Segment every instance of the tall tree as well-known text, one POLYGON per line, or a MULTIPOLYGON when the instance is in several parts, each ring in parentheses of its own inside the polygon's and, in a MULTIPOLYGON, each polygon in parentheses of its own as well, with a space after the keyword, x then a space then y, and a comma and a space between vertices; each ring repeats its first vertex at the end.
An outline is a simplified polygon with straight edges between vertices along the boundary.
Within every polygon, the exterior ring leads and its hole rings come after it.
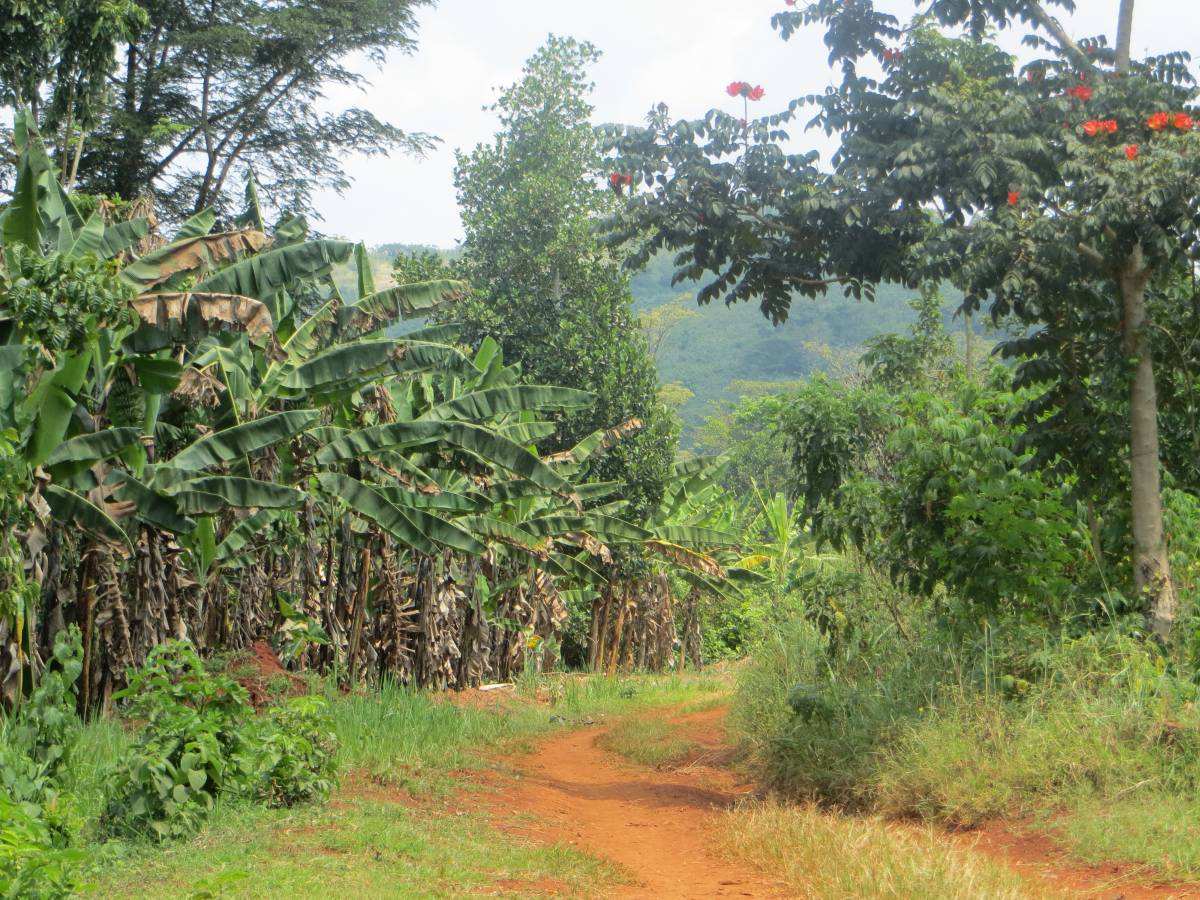
MULTIPOLYGON (((667 247, 681 252, 681 276, 716 275, 701 298, 759 299, 765 315, 783 320, 794 293, 817 296, 839 283, 852 295, 869 297, 880 282, 951 281, 964 292, 966 312, 988 303, 994 315, 1012 315, 1032 326, 1066 329, 1091 354, 1105 353, 1115 333, 1133 364, 1126 381, 1133 562, 1130 580, 1158 637, 1169 636, 1177 605, 1165 548, 1159 469, 1158 412, 1147 296, 1191 269, 1200 184, 1193 119, 1194 81, 1182 52, 1126 65, 1103 39, 1075 42, 1041 4, 1030 0, 919 0, 911 24, 879 11, 870 0, 820 0, 774 18, 785 38, 808 24, 821 25, 842 83, 791 107, 793 112, 749 123, 714 111, 704 121, 675 123, 660 112, 648 128, 628 129, 613 140, 625 167, 636 168, 649 190, 632 204, 617 239, 642 236, 641 256, 667 247), (788 155, 782 150, 783 127, 805 104, 816 107, 815 125, 841 137, 831 173, 818 168, 816 154, 788 155), (1030 42, 1048 55, 1024 68, 987 38, 988 28, 1031 24, 1030 42), (862 72, 865 64, 882 66, 881 79, 862 72), (1114 325, 1106 334, 1093 328, 1104 317, 1114 325), (967 29, 959 39, 933 27, 967 29)), ((1120 46, 1128 46, 1132 18, 1123 14, 1120 46)), ((1052 412, 1062 398, 1042 397, 1052 412)))
POLYGON ((69 155, 72 141, 77 152, 80 145, 78 136, 92 127, 104 106, 118 44, 146 23, 146 13, 135 0, 6 0, 0 4, 0 103, 20 108, 25 106, 42 119, 48 133, 59 134, 59 150, 64 174, 69 181, 76 156, 69 155))
POLYGON ((80 170, 86 189, 129 199, 152 191, 165 217, 180 218, 211 205, 226 213, 236 208, 234 185, 240 186, 239 169, 252 168, 264 193, 279 206, 298 212, 310 211, 310 198, 318 187, 344 188, 347 182, 341 159, 348 153, 367 154, 424 150, 432 141, 425 135, 407 133, 358 107, 330 113, 321 109, 326 92, 334 86, 366 86, 367 80, 356 68, 364 60, 380 63, 388 51, 411 52, 415 47, 416 12, 430 0, 290 0, 286 4, 261 0, 142 0, 146 20, 124 47, 123 62, 114 75, 115 106, 88 143, 80 170))
POLYGON ((610 422, 639 419, 643 429, 594 466, 593 475, 628 482, 635 508, 643 514, 656 507, 670 472, 677 432, 675 420, 657 397, 657 372, 632 312, 629 286, 620 264, 599 243, 593 233, 600 218, 614 210, 613 191, 597 185, 602 160, 591 118, 587 69, 600 57, 593 45, 553 36, 526 64, 522 80, 502 93, 495 108, 502 127, 494 142, 459 155, 456 181, 466 233, 460 272, 477 292, 443 312, 444 318, 466 324, 466 338, 476 343, 491 335, 501 344, 507 361, 520 363, 528 380, 590 390, 598 397, 594 404, 561 420, 555 442, 561 450, 610 422))

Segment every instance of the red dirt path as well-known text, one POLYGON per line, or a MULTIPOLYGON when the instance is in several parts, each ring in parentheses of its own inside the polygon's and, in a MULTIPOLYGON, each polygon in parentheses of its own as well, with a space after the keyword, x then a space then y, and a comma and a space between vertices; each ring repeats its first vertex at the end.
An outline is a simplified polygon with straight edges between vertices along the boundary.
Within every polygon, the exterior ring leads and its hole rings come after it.
MULTIPOLYGON (((606 726, 565 733, 542 743, 531 754, 512 762, 521 776, 493 784, 492 810, 501 828, 550 843, 564 843, 619 865, 632 880, 607 896, 644 898, 787 897, 793 894, 768 876, 715 853, 711 817, 751 791, 724 767, 730 756, 724 732, 725 708, 688 715, 665 713, 701 749, 690 763, 671 771, 654 770, 628 762, 596 745, 606 726)), ((1033 884, 1046 887, 1030 896, 1066 896, 1128 900, 1200 897, 1200 885, 1158 883, 1132 867, 1083 865, 1073 862, 1047 837, 1024 834, 1000 823, 968 834, 947 834, 947 845, 971 850, 1012 868, 1033 884)), ((557 894, 555 884, 526 885, 529 895, 557 894)))
MULTIPOLYGON (((764 875, 712 853, 709 822, 714 811, 730 807, 745 792, 728 771, 704 767, 703 760, 674 772, 651 770, 625 762, 595 745, 604 726, 563 734, 541 744, 533 754, 515 763, 523 776, 494 799, 494 811, 508 828, 541 840, 568 844, 617 864, 629 873, 633 882, 612 892, 615 897, 696 898, 721 897, 784 897, 789 895, 764 875)), ((694 740, 707 745, 725 712, 717 710, 676 720, 696 725, 694 740)), ((711 748, 721 751, 719 740, 711 748)))

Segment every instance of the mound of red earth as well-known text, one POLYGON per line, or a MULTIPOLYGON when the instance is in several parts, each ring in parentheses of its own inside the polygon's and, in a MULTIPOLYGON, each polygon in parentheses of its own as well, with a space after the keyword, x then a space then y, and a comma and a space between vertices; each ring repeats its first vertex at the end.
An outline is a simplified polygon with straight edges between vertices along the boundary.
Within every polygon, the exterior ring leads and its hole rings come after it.
POLYGON ((258 641, 231 659, 227 667, 228 673, 249 692, 251 703, 258 709, 277 700, 281 696, 297 696, 308 692, 302 679, 284 668, 275 652, 266 641, 258 641))

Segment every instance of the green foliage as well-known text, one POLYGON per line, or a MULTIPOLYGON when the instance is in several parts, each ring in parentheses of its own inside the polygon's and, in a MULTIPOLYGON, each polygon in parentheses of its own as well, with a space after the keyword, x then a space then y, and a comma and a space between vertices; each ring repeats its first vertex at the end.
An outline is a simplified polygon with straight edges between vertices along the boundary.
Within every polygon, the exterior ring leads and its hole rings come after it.
POLYGON ((229 222, 240 211, 243 172, 253 170, 258 195, 277 209, 308 215, 314 191, 321 184, 343 189, 349 184, 342 161, 345 154, 427 150, 434 142, 428 135, 407 132, 359 108, 324 109, 314 101, 333 85, 366 84, 361 67, 349 60, 380 62, 388 51, 409 52, 415 48, 416 17, 426 0, 363 0, 334 4, 275 5, 269 2, 217 2, 198 13, 186 3, 143 4, 146 16, 128 35, 127 45, 138 64, 105 68, 112 89, 99 121, 88 137, 80 165, 80 183, 90 192, 132 198, 153 194, 160 215, 178 222, 211 205, 229 222), (184 159, 199 159, 199 165, 181 165, 184 159))
POLYGON ((91 126, 105 97, 108 78, 112 71, 118 42, 145 22, 145 12, 142 6, 129 0, 102 3, 26 0, 5 5, 5 25, 0 40, 0 93, 6 105, 36 107, 45 102, 50 120, 91 126), (44 97, 48 84, 50 96, 44 97))
POLYGON ((1179 808, 1170 798, 1193 796, 1200 750, 1200 722, 1195 715, 1195 682, 1176 674, 1156 650, 1115 628, 1085 634, 1053 633, 1010 624, 964 636, 945 630, 932 602, 843 581, 837 597, 847 616, 834 631, 808 612, 769 637, 740 676, 734 717, 757 773, 788 796, 901 817, 912 817, 968 828, 996 818, 1053 816, 1057 833, 1069 835, 1072 845, 1098 832, 1092 824, 1097 813, 1130 826, 1119 838, 1126 850, 1105 838, 1098 859, 1116 855, 1177 872, 1195 872, 1194 837, 1173 843, 1160 839, 1179 808))
POLYGON ((61 847, 42 818, 28 811, 24 804, 11 801, 0 793, 0 896, 9 900, 56 900, 73 896, 80 885, 78 870, 82 852, 61 847))
POLYGON ((784 424, 796 473, 796 491, 804 500, 804 517, 812 521, 818 537, 840 549, 852 544, 907 590, 929 594, 941 585, 976 608, 967 617, 1002 608, 1022 608, 1035 617, 1069 616, 1086 606, 1075 593, 1098 573, 1088 563, 1086 531, 1066 485, 1034 467, 1032 451, 1022 448, 1022 430, 1009 424, 1026 399, 1010 390, 1005 370, 996 369, 991 386, 958 381, 936 391, 912 390, 900 396, 870 383, 857 388, 816 378, 795 395, 784 424))
POLYGON ((41 675, 35 688, 19 709, 10 727, 13 740, 53 778, 61 764, 79 722, 75 712, 77 683, 83 668, 82 634, 77 626, 72 625, 58 632, 55 639, 52 662, 41 675))
POLYGON ((828 505, 837 508, 844 485, 859 471, 868 471, 882 442, 898 422, 895 406, 900 400, 882 387, 867 385, 857 387, 837 383, 818 375, 790 397, 782 428, 790 450, 795 483, 793 492, 803 500, 803 517, 822 528, 828 505))
MULTIPOLYGON (((1161 452, 1155 366, 1149 335, 1161 324, 1179 321, 1178 310, 1160 322, 1147 296, 1194 297, 1190 275, 1199 252, 1200 174, 1195 165, 1197 85, 1188 53, 1174 52, 1131 63, 1110 51, 1104 39, 1075 43, 1047 14, 1020 3, 918 2, 908 22, 867 4, 817 1, 774 17, 785 40, 807 25, 822 27, 832 63, 841 65, 841 84, 789 104, 785 112, 747 123, 717 111, 696 122, 672 122, 664 104, 649 116, 646 127, 617 129, 607 136, 615 168, 633 172, 645 191, 613 222, 612 243, 632 242, 635 264, 672 250, 678 279, 708 278, 700 300, 756 301, 775 323, 787 319, 795 295, 817 297, 839 284, 848 296, 873 298, 879 285, 951 283, 962 292, 964 313, 988 307, 994 319, 1015 318, 1024 331, 1005 351, 1021 361, 1017 384, 1026 389, 1025 438, 1092 503, 1117 496, 1112 460, 1129 453, 1128 507, 1133 546, 1126 569, 1158 639, 1169 637, 1177 609, 1164 538, 1158 460, 1193 457, 1192 448, 1161 452), (809 107, 816 111, 809 123, 839 138, 832 169, 818 165, 817 153, 788 153, 788 128, 809 107), (1019 22, 1028 27, 1026 43, 1046 55, 1023 67, 988 30, 1019 22), (862 77, 863 64, 881 67, 881 77, 862 77), (1102 439, 1089 445, 1093 425, 1102 439)), ((1193 351, 1174 349, 1165 381, 1176 389, 1193 351)), ((1182 421, 1191 416, 1187 392, 1171 392, 1182 421)))
POLYGON ((75 712, 76 698, 75 686, 83 666, 80 629, 74 626, 57 633, 53 657, 34 690, 13 715, 0 721, 0 897, 66 897, 76 884, 78 853, 68 849, 80 827, 73 799, 61 790, 62 771, 81 724, 75 712))
MULTIPOLYGON (((871 304, 833 294, 792 305, 786 322, 777 326, 766 320, 754 304, 728 306, 698 302, 699 284, 693 281, 675 283, 671 254, 664 252, 651 258, 644 269, 633 274, 630 283, 636 313, 663 323, 647 328, 662 383, 678 383, 693 393, 679 411, 684 427, 682 442, 702 452, 713 452, 712 425, 728 419, 731 404, 787 391, 819 371, 837 378, 853 367, 866 345, 886 334, 902 334, 913 324, 912 292, 897 284, 880 285, 871 304)), ((942 315, 948 325, 960 298, 948 288, 942 315)), ((765 474, 758 481, 766 486, 765 474)))
POLYGON ((793 480, 783 424, 793 401, 791 395, 771 392, 761 396, 745 396, 735 404, 730 402, 720 413, 707 417, 694 434, 697 450, 709 455, 721 455, 728 461, 721 481, 733 497, 747 497, 756 485, 769 494, 781 491, 790 492, 793 480))
POLYGON ((173 642, 154 648, 144 667, 131 675, 128 686, 117 699, 127 699, 130 715, 145 722, 129 755, 118 771, 106 821, 110 832, 163 839, 192 833, 212 808, 219 792, 246 793, 254 771, 250 750, 246 744, 244 728, 251 711, 246 690, 229 677, 209 674, 189 643, 173 642))
POLYGON ((229 676, 209 672, 188 642, 173 642, 155 647, 143 668, 132 674, 127 688, 117 697, 127 701, 129 715, 144 722, 129 755, 120 766, 104 821, 112 833, 163 840, 193 833, 213 808, 218 797, 256 797, 271 805, 287 805, 325 797, 334 783, 335 744, 321 700, 297 700, 254 721, 246 690, 229 676))
POLYGON ((846 513, 859 535, 873 534, 860 543, 877 540, 894 578, 905 580, 910 590, 929 592, 940 582, 966 599, 991 610, 1010 602, 1039 616, 1070 613, 1072 590, 1086 574, 1078 568, 1087 557, 1084 529, 1065 487, 1051 483, 1030 467, 1031 455, 1019 452, 1016 435, 1005 424, 1019 400, 1010 394, 984 394, 965 397, 962 405, 922 398, 924 407, 907 413, 905 423, 893 434, 887 450, 893 459, 893 481, 881 483, 878 494, 868 485, 849 486, 845 493, 855 497, 846 513))
POLYGON ((116 327, 133 321, 130 303, 134 292, 117 278, 112 266, 93 257, 58 253, 43 255, 17 244, 9 249, 7 264, 0 272, 0 330, 9 329, 20 339, 38 342, 54 354, 66 351, 79 351, 87 337, 101 327, 116 327))
POLYGON ((317 697, 301 697, 289 700, 280 706, 272 707, 253 728, 251 740, 255 743, 257 784, 254 794, 271 808, 326 799, 336 783, 336 765, 338 745, 324 699, 317 697))

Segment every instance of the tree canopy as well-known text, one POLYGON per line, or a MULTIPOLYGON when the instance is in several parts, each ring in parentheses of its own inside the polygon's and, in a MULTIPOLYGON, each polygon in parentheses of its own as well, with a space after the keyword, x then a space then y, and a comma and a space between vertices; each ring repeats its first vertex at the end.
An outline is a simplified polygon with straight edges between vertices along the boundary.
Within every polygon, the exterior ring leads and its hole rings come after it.
POLYGON ((434 139, 384 122, 363 108, 327 108, 324 101, 331 88, 368 86, 362 63, 381 63, 388 52, 412 52, 416 46, 416 14, 429 0, 304 0, 284 4, 255 0, 123 0, 119 3, 76 0, 67 4, 18 3, 0 33, 0 81, 9 102, 37 111, 69 188, 77 182, 87 192, 130 200, 152 195, 161 218, 178 221, 209 206, 228 218, 239 208, 244 172, 253 170, 266 200, 293 213, 312 213, 311 197, 318 188, 346 188, 345 155, 424 151, 434 139))
MULTIPOLYGON (((614 241, 635 241, 639 261, 664 248, 677 251, 678 278, 710 277, 700 299, 757 300, 766 316, 782 322, 795 295, 818 296, 837 284, 851 296, 870 298, 880 283, 950 283, 962 290, 967 313, 986 304, 995 317, 1011 315, 1033 328, 1044 349, 1068 332, 1086 354, 1101 354, 1116 336, 1123 358, 1137 360, 1124 374, 1136 588, 1146 601, 1156 634, 1168 634, 1175 607, 1162 530, 1156 388, 1146 297, 1191 270, 1200 188, 1194 121, 1195 83, 1183 52, 1130 63, 1125 57, 1131 23, 1124 18, 1114 51, 1103 38, 1075 42, 1037 2, 919 2, 909 24, 877 10, 871 0, 820 1, 775 16, 774 23, 786 39, 804 26, 819 25, 843 78, 821 94, 797 99, 782 113, 747 123, 716 110, 698 122, 673 122, 661 106, 646 125, 610 135, 618 166, 643 186, 616 224, 614 241), (816 153, 785 153, 786 127, 808 109, 815 110, 809 123, 840 138, 831 169, 821 168, 816 153), (1041 55, 1025 65, 995 44, 990 29, 1029 25, 1026 41, 1041 55)), ((1068 397, 1045 371, 1046 353, 1026 345, 1011 349, 1027 360, 1023 378, 1043 386, 1037 428, 1053 429, 1068 397)))
POLYGON ((488 335, 496 338, 508 358, 536 381, 586 389, 597 395, 595 403, 562 419, 553 442, 561 450, 607 422, 637 420, 639 433, 617 447, 593 472, 598 477, 629 482, 633 504, 644 514, 657 505, 669 474, 678 427, 657 396, 657 371, 633 316, 628 281, 618 261, 603 248, 593 233, 601 217, 613 210, 613 193, 596 182, 602 161, 592 122, 587 70, 600 56, 594 46, 554 36, 527 62, 522 79, 501 94, 496 106, 502 128, 495 141, 459 155, 456 180, 466 233, 458 272, 476 289, 469 297, 446 308, 440 315, 465 325, 465 339, 477 343, 488 335))

